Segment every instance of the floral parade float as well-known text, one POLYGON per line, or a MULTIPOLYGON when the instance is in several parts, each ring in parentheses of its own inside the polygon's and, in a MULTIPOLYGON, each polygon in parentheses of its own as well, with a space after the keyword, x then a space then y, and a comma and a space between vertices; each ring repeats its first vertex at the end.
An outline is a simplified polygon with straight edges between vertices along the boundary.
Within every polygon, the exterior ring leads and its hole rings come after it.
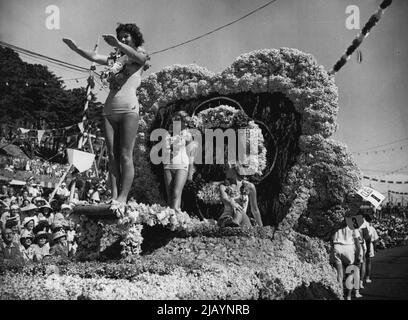
POLYGON ((59 274, 49 274, 45 268, 25 266, 24 276, 1 289, 9 295, 20 290, 20 286, 33 278, 33 273, 42 277, 43 281, 35 280, 41 291, 29 293, 31 298, 51 296, 73 299, 84 296, 93 299, 289 299, 315 298, 341 299, 342 293, 336 279, 336 274, 329 262, 329 247, 327 241, 349 210, 348 198, 359 185, 361 175, 346 147, 329 138, 336 131, 337 91, 333 78, 310 55, 295 49, 283 48, 259 50, 241 55, 223 72, 216 74, 196 65, 168 67, 144 79, 138 93, 142 108, 138 142, 134 152, 135 176, 132 192, 135 201, 129 201, 125 215, 119 219, 112 214, 91 213, 89 208, 78 206, 74 209, 82 221, 76 262, 58 263, 59 274), (247 178, 256 185, 258 204, 265 227, 241 228, 220 228, 213 222, 218 216, 209 216, 203 208, 208 207, 218 210, 217 183, 222 179, 218 165, 198 165, 192 185, 185 189, 189 198, 195 195, 194 202, 183 197, 183 212, 176 211, 165 206, 164 192, 161 169, 150 162, 150 151, 153 144, 149 135, 154 129, 166 127, 173 113, 182 109, 192 116, 194 128, 214 126, 229 128, 238 123, 238 127, 255 129, 264 139, 258 139, 259 172, 247 178))
MULTIPOLYGON (((359 204, 355 192, 361 184, 361 174, 345 145, 330 139, 337 127, 338 94, 333 75, 345 64, 349 56, 361 43, 391 1, 385 0, 346 53, 329 73, 309 54, 289 48, 259 50, 241 55, 224 71, 216 74, 196 65, 176 65, 165 68, 143 80, 138 92, 141 108, 141 117, 138 135, 138 143, 134 150, 135 178, 131 193, 134 198, 128 203, 124 217, 103 213, 108 207, 92 211, 89 207, 74 208, 82 223, 76 262, 57 261, 54 269, 45 264, 24 266, 17 274, 0 269, 0 298, 25 299, 342 299, 342 292, 329 258, 330 249, 328 240, 346 216, 355 211, 359 204), (153 144, 149 137, 152 131, 159 128, 167 128, 173 114, 181 110, 186 111, 192 118, 191 127, 201 130, 211 128, 247 128, 257 132, 257 163, 249 163, 259 170, 246 178, 256 185, 258 204, 265 227, 241 228, 219 228, 214 222, 219 212, 220 203, 218 186, 222 177, 222 165, 198 165, 193 181, 183 193, 183 211, 176 211, 165 206, 163 179, 160 167, 151 163, 150 154, 153 144)), ((230 193, 244 193, 231 187, 230 193)))

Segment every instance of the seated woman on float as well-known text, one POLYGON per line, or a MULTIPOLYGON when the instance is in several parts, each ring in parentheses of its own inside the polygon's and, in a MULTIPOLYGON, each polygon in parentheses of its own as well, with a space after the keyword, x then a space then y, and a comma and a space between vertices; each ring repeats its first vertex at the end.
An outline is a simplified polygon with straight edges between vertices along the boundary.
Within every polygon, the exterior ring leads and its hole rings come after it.
POLYGON ((252 227, 251 221, 246 213, 249 203, 251 213, 254 218, 257 225, 262 227, 263 225, 259 209, 257 203, 256 189, 254 184, 248 181, 244 180, 243 176, 245 173, 245 167, 238 165, 228 165, 225 171, 226 179, 224 183, 220 185, 220 193, 221 199, 224 205, 224 210, 219 219, 218 220, 218 225, 222 227, 252 227))

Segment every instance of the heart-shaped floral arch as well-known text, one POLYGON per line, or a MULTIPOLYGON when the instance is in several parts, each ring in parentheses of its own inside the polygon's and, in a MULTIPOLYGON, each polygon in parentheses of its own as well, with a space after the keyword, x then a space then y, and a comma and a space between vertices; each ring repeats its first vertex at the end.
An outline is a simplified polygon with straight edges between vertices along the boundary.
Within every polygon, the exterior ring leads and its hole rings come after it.
POLYGON ((151 203, 164 203, 159 181, 160 174, 154 173, 149 160, 150 132, 177 111, 184 110, 191 114, 202 102, 221 97, 225 97, 238 101, 249 115, 255 120, 263 123, 277 140, 278 153, 275 166, 269 177, 257 185, 258 202, 264 223, 278 225, 282 229, 296 228, 305 234, 328 238, 343 219, 349 208, 347 202, 348 196, 360 185, 361 173, 344 145, 329 139, 337 128, 336 119, 338 108, 338 92, 333 79, 312 56, 296 49, 283 48, 258 50, 240 55, 225 71, 214 73, 196 65, 175 65, 167 67, 143 80, 138 92, 141 108, 141 118, 139 131, 138 144, 135 150, 135 165, 136 173, 132 193, 136 200, 151 203))

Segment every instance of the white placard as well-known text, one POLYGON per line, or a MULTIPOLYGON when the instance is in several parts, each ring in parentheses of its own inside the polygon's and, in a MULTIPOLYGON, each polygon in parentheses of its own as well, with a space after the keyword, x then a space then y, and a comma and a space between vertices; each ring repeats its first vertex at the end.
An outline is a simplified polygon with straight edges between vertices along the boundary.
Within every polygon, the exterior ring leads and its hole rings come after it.
POLYGON ((357 192, 364 200, 368 201, 374 205, 376 209, 377 209, 385 198, 386 197, 379 192, 369 187, 364 187, 357 191, 357 192))
POLYGON ((95 154, 84 152, 79 150, 71 149, 67 149, 68 159, 69 163, 77 168, 79 172, 83 172, 91 168, 93 164, 93 162, 95 158, 95 154))
POLYGON ((355 215, 357 216, 347 217, 346 218, 346 222, 349 228, 353 230, 360 228, 361 226, 364 222, 363 216, 361 215, 355 215))

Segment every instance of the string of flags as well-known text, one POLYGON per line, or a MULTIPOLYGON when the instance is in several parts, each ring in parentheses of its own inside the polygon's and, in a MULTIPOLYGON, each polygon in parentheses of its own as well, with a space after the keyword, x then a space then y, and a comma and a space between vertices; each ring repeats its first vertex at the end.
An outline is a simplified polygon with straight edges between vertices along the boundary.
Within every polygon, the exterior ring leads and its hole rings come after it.
POLYGON ((408 195, 408 192, 401 192, 393 191, 389 190, 389 193, 400 195, 408 195))
POLYGON ((363 176, 364 179, 373 181, 382 183, 395 184, 408 184, 408 181, 398 181, 386 180, 374 178, 366 176, 363 176))
POLYGON ((27 134, 30 132, 37 132, 37 137, 39 145, 45 133, 51 133, 57 131, 64 130, 62 131, 67 131, 76 127, 78 128, 81 134, 90 138, 101 139, 99 140, 104 140, 104 138, 102 137, 97 136, 93 134, 86 133, 84 129, 84 124, 83 122, 79 122, 79 123, 72 125, 59 129, 46 129, 40 130, 34 129, 18 128, 18 131, 22 134, 27 134))
POLYGON ((359 34, 355 38, 352 42, 352 44, 348 47, 346 51, 341 57, 335 64, 333 68, 329 73, 329 74, 333 75, 339 71, 346 63, 354 52, 361 44, 368 35, 371 30, 377 23, 381 18, 386 8, 392 4, 392 0, 385 0, 380 4, 376 13, 372 15, 359 34))
POLYGON ((352 153, 359 156, 361 155, 378 154, 382 152, 382 153, 386 153, 391 152, 398 151, 406 149, 408 149, 408 145, 404 145, 406 146, 395 147, 379 150, 372 151, 358 152, 354 152, 352 153))

